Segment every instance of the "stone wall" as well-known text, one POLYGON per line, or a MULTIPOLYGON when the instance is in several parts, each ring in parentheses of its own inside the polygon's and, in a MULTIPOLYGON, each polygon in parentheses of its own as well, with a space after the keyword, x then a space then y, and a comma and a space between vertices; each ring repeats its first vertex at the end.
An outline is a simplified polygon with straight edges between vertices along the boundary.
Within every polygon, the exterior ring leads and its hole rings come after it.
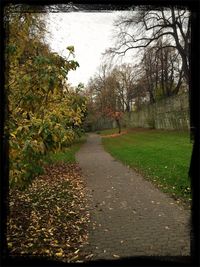
POLYGON ((108 118, 102 117, 100 118, 98 118, 95 122, 91 123, 89 129, 88 127, 88 131, 95 131, 107 129, 116 128, 116 124, 114 120, 108 118))
POLYGON ((165 99, 161 100, 158 102, 151 105, 145 105, 139 110, 134 112, 126 113, 123 117, 122 121, 122 125, 126 127, 139 127, 146 128, 165 129, 169 129, 184 130, 189 128, 189 99, 188 94, 184 94, 175 96, 165 99))

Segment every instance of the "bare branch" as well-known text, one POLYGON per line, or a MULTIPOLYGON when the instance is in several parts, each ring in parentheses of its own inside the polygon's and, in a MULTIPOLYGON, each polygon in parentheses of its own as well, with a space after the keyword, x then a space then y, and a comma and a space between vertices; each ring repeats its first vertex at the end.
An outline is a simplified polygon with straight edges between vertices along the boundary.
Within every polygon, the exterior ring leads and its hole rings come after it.
POLYGON ((134 42, 147 41, 147 43, 145 44, 136 45, 134 46, 135 45, 130 46, 125 49, 123 50, 125 51, 117 51, 119 50, 124 46, 122 45, 119 47, 115 48, 111 48, 106 52, 109 53, 114 53, 120 55, 125 55, 128 50, 136 48, 144 48, 150 45, 153 41, 157 40, 162 36, 167 35, 165 34, 169 34, 173 35, 173 33, 171 32, 166 32, 168 33, 163 33, 158 35, 153 38, 143 38, 135 40, 134 42))

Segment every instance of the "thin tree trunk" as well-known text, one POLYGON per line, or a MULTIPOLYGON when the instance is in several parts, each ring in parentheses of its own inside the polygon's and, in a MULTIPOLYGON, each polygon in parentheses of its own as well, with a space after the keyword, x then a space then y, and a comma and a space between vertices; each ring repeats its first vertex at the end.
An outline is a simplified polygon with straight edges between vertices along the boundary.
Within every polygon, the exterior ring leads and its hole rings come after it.
POLYGON ((116 122, 119 130, 118 132, 120 135, 121 131, 121 125, 119 119, 116 119, 116 122))

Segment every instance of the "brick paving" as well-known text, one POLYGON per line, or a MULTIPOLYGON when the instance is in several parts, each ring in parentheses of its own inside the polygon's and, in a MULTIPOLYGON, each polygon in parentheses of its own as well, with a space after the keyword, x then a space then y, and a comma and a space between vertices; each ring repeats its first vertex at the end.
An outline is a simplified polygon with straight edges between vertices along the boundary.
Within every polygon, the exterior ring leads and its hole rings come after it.
POLYGON ((101 137, 95 134, 90 134, 87 141, 76 155, 78 161, 82 169, 90 195, 91 222, 89 234, 89 244, 87 248, 93 255, 93 260, 104 259, 116 259, 120 257, 151 256, 190 256, 190 220, 191 212, 181 206, 176 204, 174 200, 159 190, 154 185, 132 170, 117 161, 104 150, 101 143, 101 137))

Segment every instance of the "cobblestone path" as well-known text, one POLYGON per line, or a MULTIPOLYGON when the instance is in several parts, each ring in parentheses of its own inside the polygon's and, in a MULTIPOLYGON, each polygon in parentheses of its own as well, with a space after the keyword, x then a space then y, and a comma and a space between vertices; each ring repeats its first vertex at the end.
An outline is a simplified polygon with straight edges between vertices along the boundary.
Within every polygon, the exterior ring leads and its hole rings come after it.
POLYGON ((101 137, 95 134, 90 134, 87 141, 82 147, 76 156, 85 177, 88 189, 91 193, 91 222, 88 248, 94 255, 93 259, 116 259, 119 257, 142 256, 190 256, 190 211, 176 204, 173 199, 169 197, 143 178, 143 177, 114 159, 103 148, 101 144, 101 137))

